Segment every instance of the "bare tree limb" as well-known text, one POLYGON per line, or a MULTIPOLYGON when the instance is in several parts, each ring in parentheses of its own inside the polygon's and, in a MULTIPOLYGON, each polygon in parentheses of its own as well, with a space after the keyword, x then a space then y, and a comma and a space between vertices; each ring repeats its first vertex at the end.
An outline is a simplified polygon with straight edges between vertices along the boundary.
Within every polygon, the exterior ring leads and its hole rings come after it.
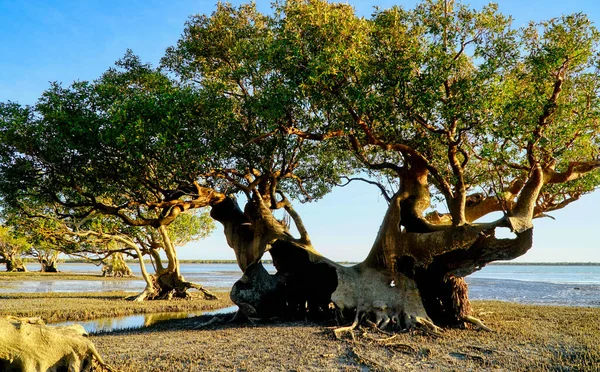
POLYGON ((375 181, 370 180, 360 177, 342 177, 347 180, 347 182, 343 184, 338 184, 337 186, 341 187, 345 187, 353 181, 360 181, 373 185, 377 186, 380 190, 382 195, 386 200, 389 204, 390 203, 392 198, 388 193, 384 186, 381 184, 375 181))

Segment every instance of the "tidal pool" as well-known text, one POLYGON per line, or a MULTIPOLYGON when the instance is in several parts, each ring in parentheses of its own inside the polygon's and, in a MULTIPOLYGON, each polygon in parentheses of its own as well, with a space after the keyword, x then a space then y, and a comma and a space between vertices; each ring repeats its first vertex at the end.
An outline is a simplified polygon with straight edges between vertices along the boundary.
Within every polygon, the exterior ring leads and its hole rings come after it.
POLYGON ((80 324, 89 333, 108 332, 125 329, 136 329, 146 327, 165 321, 173 319, 182 319, 205 315, 215 315, 233 313, 239 309, 236 305, 211 311, 183 312, 173 312, 151 313, 98 319, 86 321, 72 321, 49 324, 52 326, 66 326, 74 324, 80 324))

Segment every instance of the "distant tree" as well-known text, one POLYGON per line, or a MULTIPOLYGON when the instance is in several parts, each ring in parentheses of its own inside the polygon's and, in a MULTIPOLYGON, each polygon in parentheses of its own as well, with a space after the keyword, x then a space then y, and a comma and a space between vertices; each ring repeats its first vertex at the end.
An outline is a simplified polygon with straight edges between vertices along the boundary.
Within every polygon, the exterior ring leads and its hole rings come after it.
POLYGON ((216 198, 212 190, 199 184, 197 175, 210 166, 211 155, 202 142, 202 137, 194 128, 202 128, 204 121, 199 103, 203 100, 192 90, 175 86, 169 78, 139 61, 137 57, 129 53, 94 83, 76 82, 69 89, 53 83, 34 107, 24 107, 12 102, 0 104, 1 148, 2 155, 1 186, 4 202, 11 207, 25 209, 32 203, 56 209, 48 211, 60 218, 68 218, 74 221, 98 214, 114 217, 127 226, 153 228, 160 237, 161 247, 166 254, 168 265, 158 275, 159 292, 178 297, 186 296, 186 290, 193 287, 200 289, 209 297, 214 297, 200 286, 187 282, 181 274, 175 249, 166 228, 185 211, 205 206, 216 198))
POLYGON ((15 230, 18 230, 23 237, 30 243, 30 248, 27 252, 27 256, 35 258, 40 265, 40 272, 58 272, 57 266, 61 250, 60 241, 52 236, 48 235, 48 231, 55 231, 56 225, 53 221, 45 219, 35 218, 29 218, 21 213, 13 210, 8 220, 15 230))
MULTIPOLYGON (((131 271, 124 260, 124 255, 138 259, 142 276, 146 283, 146 288, 140 294, 130 297, 131 300, 140 301, 151 299, 170 299, 173 295, 172 291, 164 290, 166 286, 160 282, 162 275, 169 268, 164 266, 161 254, 164 250, 162 238, 153 228, 124 226, 118 221, 111 224, 105 216, 101 223, 97 221, 79 226, 75 229, 69 229, 62 236, 69 236, 69 241, 76 242, 77 250, 68 252, 76 256, 85 257, 93 261, 104 263, 102 270, 104 275, 115 276, 131 276, 131 271), (145 257, 150 258, 155 273, 149 273, 145 266, 145 257)), ((207 213, 199 211, 188 211, 183 213, 171 224, 167 228, 168 235, 174 247, 178 247, 193 241, 199 240, 209 235, 214 228, 214 222, 209 218, 207 213)), ((214 298, 213 294, 197 284, 192 284, 192 288, 200 290, 209 298, 214 298)))
POLYGON ((125 261, 122 252, 116 252, 111 255, 109 260, 103 265, 102 270, 102 276, 123 277, 127 277, 132 275, 132 272, 125 261))
MULTIPOLYGON (((133 274, 124 259, 124 255, 138 260, 146 286, 145 291, 128 299, 139 301, 157 299, 170 299, 174 294, 160 283, 161 274, 168 270, 163 264, 161 253, 165 251, 161 236, 154 228, 146 226, 137 227, 123 224, 121 220, 113 216, 100 214, 82 219, 73 219, 60 211, 62 207, 59 203, 54 205, 53 213, 48 213, 49 209, 42 213, 41 209, 33 210, 29 209, 26 214, 20 213, 18 218, 11 218, 12 223, 18 223, 19 229, 28 232, 24 235, 36 248, 30 248, 26 253, 41 261, 50 257, 55 263, 59 254, 85 258, 98 265, 102 265, 103 276, 129 276, 133 274), (154 274, 146 271, 144 257, 150 257, 154 268, 154 274)), ((174 247, 182 246, 190 242, 206 238, 214 228, 214 223, 205 210, 189 210, 179 215, 177 219, 166 228, 170 239, 174 247)), ((213 294, 199 285, 190 283, 191 287, 202 291, 206 297, 213 298, 213 294)))
POLYGON ((10 227, 0 225, 0 263, 4 263, 6 266, 6 270, 10 272, 17 271, 27 271, 22 258, 29 250, 31 246, 29 242, 24 237, 20 236, 10 227))
POLYGON ((37 259, 40 265, 40 272, 59 272, 57 267, 59 255, 59 251, 53 248, 40 248, 33 246, 30 252, 31 255, 37 259))

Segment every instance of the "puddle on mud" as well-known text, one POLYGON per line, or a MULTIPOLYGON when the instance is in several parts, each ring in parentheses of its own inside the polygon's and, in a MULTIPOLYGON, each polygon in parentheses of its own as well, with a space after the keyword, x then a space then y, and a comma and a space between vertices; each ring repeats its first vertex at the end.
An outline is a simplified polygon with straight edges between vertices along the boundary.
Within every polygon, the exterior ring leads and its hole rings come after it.
POLYGON ((88 333, 109 332, 124 329, 134 329, 146 327, 165 321, 175 319, 181 319, 204 315, 214 315, 232 313, 237 311, 238 307, 234 305, 229 307, 210 311, 182 312, 173 312, 155 313, 139 314, 127 316, 97 319, 86 321, 72 321, 50 324, 52 326, 65 326, 75 324, 81 324, 88 333))

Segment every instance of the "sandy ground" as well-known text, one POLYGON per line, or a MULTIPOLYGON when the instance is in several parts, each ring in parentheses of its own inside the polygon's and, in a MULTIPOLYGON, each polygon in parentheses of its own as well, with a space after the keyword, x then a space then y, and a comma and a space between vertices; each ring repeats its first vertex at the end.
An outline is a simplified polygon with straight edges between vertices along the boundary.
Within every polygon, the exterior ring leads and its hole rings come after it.
POLYGON ((438 337, 417 332, 400 334, 392 337, 367 329, 356 330, 354 340, 348 335, 342 340, 336 340, 330 327, 308 322, 272 322, 252 324, 221 324, 202 329, 192 329, 208 319, 203 317, 170 321, 144 329, 118 332, 92 336, 92 340, 107 362, 125 371, 372 371, 600 371, 599 325, 600 309, 530 306, 498 302, 474 302, 475 310, 495 332, 485 332, 472 329, 460 330, 446 330, 438 337))
MULTIPOLYGON (((271 322, 235 324, 225 322, 198 329, 199 325, 211 319, 207 316, 167 321, 146 328, 90 335, 91 339, 107 362, 122 371, 372 371, 600 371, 600 308, 583 308, 522 305, 507 302, 473 301, 474 315, 482 319, 495 332, 488 332, 471 329, 447 329, 438 337, 417 332, 403 333, 391 336, 369 329, 359 329, 354 332, 354 339, 348 334, 341 340, 335 339, 332 329, 336 324, 318 324, 304 321, 288 322, 271 322)), ((125 293, 25 293, 0 295, 0 315, 27 316, 41 316, 45 321, 82 320, 122 315, 171 311, 207 310, 231 305, 226 293, 219 293, 219 301, 207 301, 197 297, 189 301, 154 301, 139 303, 124 300, 125 293)))

